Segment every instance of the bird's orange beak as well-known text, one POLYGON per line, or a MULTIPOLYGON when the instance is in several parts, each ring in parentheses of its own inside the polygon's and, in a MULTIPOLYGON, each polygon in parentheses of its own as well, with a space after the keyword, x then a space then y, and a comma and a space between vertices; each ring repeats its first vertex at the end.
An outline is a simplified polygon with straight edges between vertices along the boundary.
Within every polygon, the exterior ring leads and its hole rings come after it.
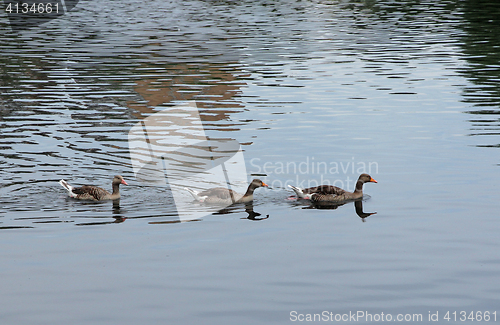
POLYGON ((268 185, 266 183, 262 182, 262 186, 264 187, 268 187, 268 185))
POLYGON ((122 179, 121 184, 128 185, 125 180, 122 179))
POLYGON ((370 181, 371 182, 378 183, 375 179, 371 178, 370 181))

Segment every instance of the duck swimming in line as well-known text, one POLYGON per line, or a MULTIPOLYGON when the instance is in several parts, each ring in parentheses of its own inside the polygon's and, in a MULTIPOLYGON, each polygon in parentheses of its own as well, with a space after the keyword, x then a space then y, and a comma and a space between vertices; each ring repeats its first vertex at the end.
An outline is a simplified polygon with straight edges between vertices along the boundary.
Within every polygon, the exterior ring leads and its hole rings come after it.
POLYGON ((377 183, 377 181, 367 174, 363 172, 359 177, 356 183, 355 192, 350 192, 335 186, 328 185, 324 185, 303 189, 290 185, 288 185, 296 194, 298 198, 303 199, 308 199, 314 202, 341 202, 351 200, 355 200, 363 197, 363 184, 370 182, 377 183))
POLYGON ((115 200, 120 198, 119 185, 121 184, 128 185, 125 181, 122 176, 116 175, 113 179, 112 183, 112 187, 113 191, 111 193, 99 187, 86 185, 79 187, 75 187, 70 185, 63 179, 58 182, 69 192, 69 196, 77 199, 84 200, 92 200, 96 201, 109 200, 115 200))
POLYGON ((183 188, 191 194, 196 201, 205 203, 214 204, 225 204, 229 205, 235 203, 245 203, 253 201, 253 194, 255 189, 261 187, 267 187, 269 186, 259 179, 254 179, 249 185, 245 194, 241 194, 234 191, 230 189, 221 187, 209 189, 199 192, 189 188, 183 188))

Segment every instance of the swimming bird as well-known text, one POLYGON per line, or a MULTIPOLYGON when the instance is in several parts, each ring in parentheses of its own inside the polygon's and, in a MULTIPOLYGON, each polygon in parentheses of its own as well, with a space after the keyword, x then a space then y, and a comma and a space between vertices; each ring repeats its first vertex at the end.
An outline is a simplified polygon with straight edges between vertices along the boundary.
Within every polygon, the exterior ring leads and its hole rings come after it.
POLYGON ((120 184, 128 185, 125 181, 122 176, 116 175, 113 179, 112 184, 113 192, 111 193, 99 187, 94 186, 86 185, 79 187, 74 187, 70 185, 63 179, 58 182, 69 192, 69 196, 75 198, 83 200, 92 200, 96 201, 109 200, 114 200, 120 198, 119 187, 120 184))
POLYGON ((324 185, 303 189, 290 185, 288 185, 296 194, 298 198, 304 199, 308 199, 314 202, 339 202, 358 199, 363 197, 363 185, 368 182, 372 182, 377 183, 377 181, 368 174, 364 173, 359 176, 354 192, 350 192, 335 186, 328 185, 324 185))
POLYGON ((234 191, 230 189, 221 187, 208 189, 200 192, 194 190, 189 188, 183 188, 191 194, 196 201, 205 203, 214 204, 224 204, 243 203, 253 201, 253 194, 255 189, 261 187, 267 187, 269 186, 259 179, 254 179, 249 185, 245 194, 241 194, 234 191))

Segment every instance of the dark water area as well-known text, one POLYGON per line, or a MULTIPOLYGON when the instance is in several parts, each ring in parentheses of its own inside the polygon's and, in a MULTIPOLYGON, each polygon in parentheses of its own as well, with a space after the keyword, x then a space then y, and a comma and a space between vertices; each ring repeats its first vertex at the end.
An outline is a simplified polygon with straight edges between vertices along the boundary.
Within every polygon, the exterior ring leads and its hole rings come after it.
POLYGON ((412 316, 410 323, 430 323, 429 315, 438 313, 439 320, 453 322, 470 323, 500 320, 499 247, 500 106, 500 5, 492 1, 152 1, 146 5, 132 1, 82 1, 70 12, 39 27, 12 32, 3 9, 0 15, 0 250, 1 324, 138 324, 209 324, 304 323, 308 314, 335 315, 369 313, 376 319, 356 318, 359 323, 391 323, 412 316), (189 222, 180 222, 170 187, 148 185, 136 179, 129 151, 128 134, 133 126, 156 113, 187 102, 196 103, 206 135, 212 139, 231 139, 241 143, 249 181, 258 177, 271 186, 257 189, 252 207, 240 204, 189 222), (288 198, 294 193, 286 185, 307 186, 329 183, 354 191, 355 179, 365 171, 379 182, 365 184, 363 201, 322 208, 288 198), (112 176, 121 174, 130 186, 122 186, 120 202, 87 202, 71 199, 58 183, 61 178, 74 185, 93 184, 110 190, 112 176))

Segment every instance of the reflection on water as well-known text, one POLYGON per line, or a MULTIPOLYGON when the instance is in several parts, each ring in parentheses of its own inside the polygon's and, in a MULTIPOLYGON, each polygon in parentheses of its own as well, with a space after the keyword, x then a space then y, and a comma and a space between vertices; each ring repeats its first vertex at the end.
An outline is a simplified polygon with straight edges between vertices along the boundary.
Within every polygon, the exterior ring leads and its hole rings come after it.
MULTIPOLYGON (((377 214, 377 212, 373 212, 369 213, 363 211, 363 200, 358 200, 354 201, 355 212, 362 220, 364 223, 366 220, 366 218, 372 215, 377 214)), ((351 203, 352 202, 348 202, 341 204, 330 204, 322 202, 316 202, 310 206, 313 208, 320 209, 336 209, 341 206, 347 203, 351 203)))
MULTIPOLYGON (((54 214, 66 215, 67 204, 52 205, 43 198, 48 195, 57 196, 59 192, 51 188, 57 178, 80 179, 94 183, 117 173, 132 178, 126 134, 133 125, 164 108, 186 100, 195 100, 209 139, 236 139, 251 151, 255 141, 277 153, 297 139, 297 126, 303 136, 314 139, 310 148, 329 146, 334 138, 352 148, 358 139, 372 139, 375 132, 368 130, 362 136, 346 123, 372 115, 411 113, 399 104, 419 100, 421 113, 440 113, 432 96, 440 96, 445 101, 453 101, 454 87, 463 91, 464 106, 457 110, 471 113, 471 135, 478 136, 476 146, 497 147, 499 85, 497 19, 498 4, 484 1, 480 7, 473 2, 442 1, 425 4, 402 2, 331 2, 251 3, 237 5, 225 2, 197 2, 193 6, 155 1, 157 11, 141 8, 142 19, 133 18, 125 25, 116 23, 113 17, 130 16, 130 7, 123 6, 111 15, 107 5, 96 3, 84 5, 71 12, 71 20, 57 19, 40 29, 2 35, 0 115, 0 167, 2 202, 11 211, 50 211, 54 214), (85 24, 89 15, 96 18, 97 29, 85 24), (314 138, 319 133, 328 133, 328 138, 314 138), (457 75, 465 76, 470 83, 459 81, 457 75), (434 93, 440 87, 451 90, 434 93)), ((138 201, 152 203, 144 209, 136 201, 126 208, 125 217, 169 216, 176 213, 168 186, 157 190, 157 202, 150 202, 147 192, 150 188, 138 186, 127 191, 138 201)), ((440 135, 430 134, 425 119, 412 122, 403 116, 392 123, 411 139, 432 139, 440 135)), ((311 157, 323 150, 310 150, 311 157)))
POLYGON ((262 214, 254 211, 254 209, 253 202, 249 203, 245 203, 245 211, 248 215, 245 219, 256 221, 264 220, 269 218, 269 214, 262 216, 262 214))
POLYGON ((347 201, 340 203, 335 203, 323 201, 324 202, 311 202, 310 200, 300 199, 296 200, 296 204, 304 205, 303 209, 319 209, 334 210, 344 205, 354 203, 355 212, 362 220, 364 223, 366 218, 372 215, 377 214, 377 212, 373 212, 369 213, 363 211, 363 200, 365 200, 368 198, 363 198, 365 199, 361 199, 353 201, 347 201))
POLYGON ((262 216, 262 214, 258 212, 254 211, 254 203, 252 202, 249 202, 245 203, 240 203, 234 204, 218 211, 212 214, 215 215, 224 215, 232 213, 237 213, 241 212, 241 207, 244 206, 244 210, 247 215, 246 217, 240 219, 246 219, 254 221, 257 221, 264 220, 269 218, 269 214, 262 216))
POLYGON ((377 213, 377 212, 368 213, 363 211, 363 205, 361 200, 359 200, 354 202, 356 214, 361 218, 362 218, 363 223, 364 222, 366 218, 377 213))
POLYGON ((87 222, 77 223, 74 225, 79 226, 87 226, 104 225, 116 223, 120 223, 124 222, 127 218, 121 217, 114 217, 114 221, 104 221, 100 222, 98 221, 87 222))
POLYGON ((462 46, 464 57, 467 61, 467 66, 459 70, 468 80, 472 84, 464 87, 463 96, 464 102, 471 104, 472 108, 468 112, 473 116, 468 120, 472 124, 470 136, 477 137, 476 143, 478 147, 500 147, 500 142, 497 137, 500 133, 500 112, 499 108, 500 102, 500 40, 497 36, 500 32, 500 2, 483 1, 465 1, 464 6, 461 27, 465 32, 462 37, 462 46))

